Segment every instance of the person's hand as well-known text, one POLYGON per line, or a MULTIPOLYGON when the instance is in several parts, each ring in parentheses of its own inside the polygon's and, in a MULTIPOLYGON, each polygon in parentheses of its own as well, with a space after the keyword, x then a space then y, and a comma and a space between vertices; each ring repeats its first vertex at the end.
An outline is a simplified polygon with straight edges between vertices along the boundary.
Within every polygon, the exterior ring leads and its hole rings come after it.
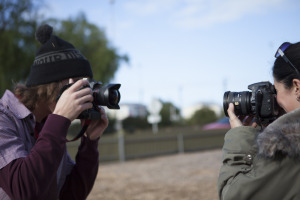
MULTIPOLYGON (((102 135, 104 131, 107 127, 109 122, 106 114, 104 108, 103 108, 99 106, 98 109, 98 110, 101 114, 101 119, 97 120, 91 120, 91 121, 85 133, 85 136, 89 138, 91 140, 95 140, 102 136, 102 135)), ((85 122, 84 118, 81 122, 82 126, 83 126, 85 122)))
POLYGON ((232 128, 233 128, 245 125, 245 126, 249 126, 256 127, 257 125, 255 121, 253 116, 244 116, 238 117, 234 112, 234 107, 233 103, 230 103, 227 112, 230 119, 229 120, 231 127, 232 128))
POLYGON ((229 118, 229 120, 231 128, 233 128, 238 127, 243 125, 239 118, 235 115, 234 110, 234 105, 231 103, 230 103, 227 111, 229 118))
MULTIPOLYGON (((82 111, 92 108, 92 103, 93 99, 92 92, 91 88, 87 87, 88 88, 79 89, 83 86, 88 85, 88 81, 86 80, 81 80, 83 79, 76 81, 73 85, 63 92, 57 103, 53 112, 53 114, 55 114, 63 116, 67 118, 72 121, 77 118, 82 111)), ((73 79, 70 79, 69 83, 73 83, 73 79)))

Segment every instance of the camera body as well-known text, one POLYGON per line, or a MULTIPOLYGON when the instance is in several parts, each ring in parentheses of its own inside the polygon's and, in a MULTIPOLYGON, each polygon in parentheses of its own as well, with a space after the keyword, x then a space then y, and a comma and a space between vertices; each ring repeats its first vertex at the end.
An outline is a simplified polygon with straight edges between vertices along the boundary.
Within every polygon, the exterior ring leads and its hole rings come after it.
POLYGON ((276 91, 274 87, 270 82, 266 81, 267 82, 260 82, 249 85, 247 88, 253 92, 246 91, 240 92, 232 92, 228 91, 224 93, 223 102, 223 107, 225 115, 228 116, 227 110, 230 103, 234 103, 234 111, 237 116, 255 116, 257 124, 261 125, 265 125, 270 123, 276 119, 277 119, 280 113, 280 108, 276 100, 276 91))
MULTIPOLYGON (((93 103, 93 108, 84 111, 76 118, 79 119, 90 119, 92 120, 101 118, 101 114, 98 110, 97 106, 105 106, 109 108, 110 109, 120 109, 120 107, 118 104, 120 100, 121 96, 119 90, 121 84, 108 84, 104 86, 102 86, 102 82, 97 81, 89 79, 88 80, 89 84, 79 89, 82 89, 88 87, 92 89, 92 91, 94 99, 92 103, 93 103)), ((57 100, 58 100, 63 92, 73 84, 67 84, 61 88, 59 95, 58 94, 57 100)))

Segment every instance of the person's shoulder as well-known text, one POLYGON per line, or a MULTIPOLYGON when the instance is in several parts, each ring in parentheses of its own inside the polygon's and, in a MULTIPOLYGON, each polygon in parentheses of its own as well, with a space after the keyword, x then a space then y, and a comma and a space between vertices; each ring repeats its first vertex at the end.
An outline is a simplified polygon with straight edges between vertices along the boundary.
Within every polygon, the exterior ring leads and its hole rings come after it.
POLYGON ((15 97, 15 96, 10 90, 6 90, 0 100, 0 105, 3 107, 8 109, 10 107, 8 106, 14 105, 15 102, 19 100, 15 97))
POLYGON ((0 100, 0 112, 1 112, 8 115, 12 115, 13 118, 22 119, 23 119, 32 114, 31 111, 28 110, 24 104, 20 102, 18 98, 9 90, 6 90, 4 94, 0 100))
POLYGON ((11 95, 13 95, 11 91, 8 90, 7 89, 0 100, 0 118, 4 116, 5 114, 5 116, 10 114, 10 112, 8 104, 8 99, 9 99, 11 95))
POLYGON ((290 112, 283 115, 277 119, 273 122, 258 136, 257 141, 259 149, 259 154, 265 157, 269 157, 271 158, 275 156, 277 152, 281 152, 286 155, 293 157, 300 158, 300 147, 298 143, 300 139, 300 108, 290 112))

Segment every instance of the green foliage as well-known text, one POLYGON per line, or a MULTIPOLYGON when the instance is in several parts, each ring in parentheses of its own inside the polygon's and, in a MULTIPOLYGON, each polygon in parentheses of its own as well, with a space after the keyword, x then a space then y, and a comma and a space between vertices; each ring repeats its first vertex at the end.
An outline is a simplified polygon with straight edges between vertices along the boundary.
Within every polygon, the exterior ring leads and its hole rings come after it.
POLYGON ((80 50, 83 55, 88 59, 91 64, 95 80, 101 81, 104 83, 108 81, 113 78, 114 74, 117 70, 121 61, 128 62, 128 58, 125 54, 121 56, 117 54, 117 50, 109 45, 109 43, 103 31, 99 29, 96 25, 89 23, 86 19, 85 15, 82 13, 77 16, 77 17, 66 20, 59 21, 54 19, 49 20, 46 22, 54 27, 54 34, 55 34, 73 44, 76 48, 80 50))
POLYGON ((208 107, 203 107, 195 112, 191 118, 192 119, 189 119, 188 123, 192 125, 202 125, 216 121, 218 118, 215 112, 208 107))
POLYGON ((115 119, 108 117, 109 118, 109 122, 108 126, 105 130, 104 133, 105 135, 115 133, 116 131, 116 126, 115 128, 116 124, 116 119, 115 119))
POLYGON ((28 73, 33 60, 36 46, 35 42, 34 35, 36 28, 36 23, 35 19, 37 15, 35 10, 36 8, 30 0, 0 0, 0 39, 1 43, 0 54, 0 93, 3 93, 6 88, 11 88, 12 81, 24 80, 28 73))
POLYGON ((30 67, 32 65, 36 51, 39 46, 38 42, 35 39, 35 32, 39 23, 40 24, 49 23, 54 29, 54 33, 65 40, 70 42, 85 55, 90 62, 91 63, 94 75, 94 79, 105 83, 112 79, 119 66, 122 61, 128 62, 128 57, 125 55, 119 55, 116 49, 111 46, 105 36, 104 32, 95 25, 88 22, 83 14, 79 14, 77 17, 66 20, 50 19, 44 20, 37 15, 39 6, 37 1, 31 0, 1 0, 0 3, 0 74, 0 94, 4 92, 5 89, 12 89, 13 82, 25 81, 29 73, 30 67))
POLYGON ((180 119, 179 118, 179 109, 175 107, 172 103, 168 102, 163 102, 163 107, 160 113, 162 119, 159 125, 164 126, 169 126, 173 125, 178 124, 180 119))
POLYGON ((123 123, 123 128, 126 132, 131 133, 135 132, 135 130, 140 129, 138 130, 149 129, 151 127, 148 123, 146 118, 136 117, 129 117, 125 119, 124 119, 122 123, 123 123))

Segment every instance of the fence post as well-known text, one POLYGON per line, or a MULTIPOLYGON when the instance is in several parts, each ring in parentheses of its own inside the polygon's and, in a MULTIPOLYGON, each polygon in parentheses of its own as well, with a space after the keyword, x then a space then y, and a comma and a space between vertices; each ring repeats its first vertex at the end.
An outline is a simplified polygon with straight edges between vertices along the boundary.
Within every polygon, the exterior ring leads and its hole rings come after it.
POLYGON ((124 133, 121 131, 119 131, 118 134, 118 142, 119 158, 120 162, 124 162, 125 160, 125 152, 124 137, 124 133))
POLYGON ((116 127, 118 135, 118 144, 119 160, 120 162, 124 162, 125 160, 125 155, 124 134, 122 123, 122 120, 116 120, 116 127))
POLYGON ((180 153, 184 153, 184 144, 183 135, 182 134, 178 134, 177 137, 178 152, 180 153))

